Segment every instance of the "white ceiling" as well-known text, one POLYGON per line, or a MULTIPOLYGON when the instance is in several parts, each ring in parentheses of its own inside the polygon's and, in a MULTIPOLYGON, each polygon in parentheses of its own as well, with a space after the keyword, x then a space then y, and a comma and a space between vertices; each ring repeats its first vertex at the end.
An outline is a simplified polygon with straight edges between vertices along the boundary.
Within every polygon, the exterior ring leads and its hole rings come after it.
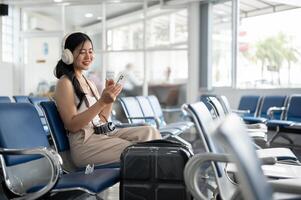
MULTIPOLYGON (((8 4, 22 7, 25 11, 32 12, 36 12, 46 16, 49 16, 56 20, 61 21, 62 6, 64 3, 65 11, 66 23, 73 26, 84 26, 95 23, 100 20, 96 18, 102 16, 102 2, 105 1, 107 4, 106 10, 106 14, 107 18, 112 18, 127 13, 142 9, 143 5, 143 0, 63 0, 63 3, 55 3, 54 0, 3 0, 3 2, 8 4), (86 13, 92 13, 94 17, 86 18, 85 16, 86 13)), ((240 7, 241 17, 247 17, 252 16, 285 10, 294 8, 300 4, 301 0, 240 0, 240 7)), ((222 4, 220 10, 226 13, 231 12, 229 8, 232 4, 230 2, 222 4)), ((150 6, 152 5, 159 4, 161 0, 148 0, 150 6)), ((181 0, 180 2, 185 2, 185 0, 181 0)))
MULTIPOLYGON (((4 3, 21 7, 26 12, 35 12, 43 15, 48 16, 56 20, 61 20, 63 4, 65 9, 65 15, 66 23, 73 26, 83 26, 95 23, 101 20, 98 18, 102 16, 102 0, 64 0, 60 3, 56 3, 52 0, 4 0, 4 3), (94 16, 90 18, 85 17, 85 13, 90 13, 94 16)), ((105 0, 107 5, 106 8, 106 17, 110 18, 121 15, 125 13, 132 12, 143 8, 143 0, 105 0)), ((159 4, 159 0, 148 0, 150 6, 157 4, 159 4)))
MULTIPOLYGON (((80 5, 71 5, 65 6, 65 15, 66 23, 70 24, 74 26, 83 26, 95 23, 100 20, 99 17, 102 17, 102 8, 101 4, 84 4, 80 5), (88 13, 94 14, 90 19, 84 16, 88 13)), ((53 4, 48 6, 42 5, 36 5, 32 7, 24 7, 24 12, 36 12, 43 15, 51 17, 56 20, 61 20, 62 12, 62 5, 53 4)), ((129 11, 137 9, 141 9, 142 5, 141 3, 123 3, 121 4, 111 4, 107 5, 106 10, 106 16, 110 18, 111 17, 116 16, 122 14, 122 12, 129 11)))

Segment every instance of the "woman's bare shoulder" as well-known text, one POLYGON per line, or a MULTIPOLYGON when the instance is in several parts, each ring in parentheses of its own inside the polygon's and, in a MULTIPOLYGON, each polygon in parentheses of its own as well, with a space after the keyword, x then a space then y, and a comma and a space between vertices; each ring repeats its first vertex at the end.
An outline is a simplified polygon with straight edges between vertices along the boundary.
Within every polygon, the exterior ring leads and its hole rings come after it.
POLYGON ((72 86, 71 80, 66 76, 62 76, 58 81, 57 83, 57 87, 68 87, 72 86))
POLYGON ((71 82, 69 78, 65 76, 62 76, 58 81, 56 86, 55 95, 54 95, 56 99, 66 98, 66 97, 71 95, 72 97, 73 91, 73 87, 71 82))

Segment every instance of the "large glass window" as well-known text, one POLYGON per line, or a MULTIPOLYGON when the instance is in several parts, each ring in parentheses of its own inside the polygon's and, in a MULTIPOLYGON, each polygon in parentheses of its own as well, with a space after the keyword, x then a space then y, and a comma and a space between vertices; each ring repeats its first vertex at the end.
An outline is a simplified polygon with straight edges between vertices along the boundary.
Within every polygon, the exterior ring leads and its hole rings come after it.
POLYGON ((123 90, 121 96, 133 96, 142 95, 142 88, 144 76, 143 53, 142 51, 128 52, 123 51, 125 52, 110 52, 107 54, 108 62, 106 74, 107 79, 108 78, 112 78, 116 80, 122 73, 125 77, 125 78, 122 82, 123 86, 123 90))
POLYGON ((150 84, 159 84, 164 83, 168 84, 177 83, 186 83, 187 78, 188 74, 187 73, 188 69, 187 56, 187 51, 185 50, 174 50, 172 51, 154 51, 148 52, 147 57, 149 72, 149 79, 150 84))
POLYGON ((213 6, 213 16, 212 39, 212 55, 211 59, 212 65, 212 84, 214 87, 218 87, 231 86, 232 54, 232 13, 231 8, 233 3, 229 1, 228 2, 215 4, 213 6))
POLYGON ((187 40, 188 36, 187 25, 187 9, 179 11, 151 18, 151 19, 147 20, 147 35, 146 39, 148 48, 158 47, 162 46, 183 47, 187 48, 187 40))
POLYGON ((140 21, 135 23, 127 25, 122 26, 108 30, 107 35, 107 46, 108 50, 125 50, 142 49, 143 47, 143 25, 142 21, 140 21))
POLYGON ((1 17, 2 19, 2 61, 12 63, 13 61, 13 21, 12 8, 9 8, 9 16, 5 16, 1 17))
POLYGON ((241 19, 239 37, 239 61, 237 69, 237 77, 238 87, 243 88, 265 88, 288 87, 301 87, 301 81, 300 77, 301 71, 300 55, 301 51, 301 32, 299 26, 297 25, 301 16, 301 9, 290 10, 274 13, 241 19))
POLYGON ((164 16, 155 17, 147 21, 147 32, 148 30, 147 37, 147 47, 160 46, 168 45, 170 42, 169 34, 170 32, 170 28, 169 23, 170 25, 170 20, 169 15, 162 15, 164 16))
MULTIPOLYGON (((135 17, 131 15, 128 22, 124 16, 122 19, 125 23, 111 28, 110 20, 108 20, 107 43, 108 52, 107 55, 107 75, 116 77, 120 72, 131 71, 130 75, 135 79, 136 90, 134 95, 142 95, 142 86, 146 73, 149 86, 149 90, 150 94, 156 94, 154 90, 166 93, 165 88, 175 88, 179 89, 180 86, 186 84, 188 73, 187 38, 188 38, 187 17, 187 10, 171 11, 167 12, 158 10, 156 14, 147 15, 146 24, 146 47, 144 48, 143 34, 144 30, 144 20, 138 12, 135 17), (145 74, 146 67, 148 70, 145 74)), ((161 103, 164 101, 158 95, 161 103)), ((126 84, 123 89, 126 90, 126 84)), ((118 24, 118 21, 113 21, 118 24)), ((178 95, 174 98, 178 98, 179 94, 178 95)))
POLYGON ((172 35, 171 43, 185 43, 185 45, 187 44, 188 36, 187 16, 187 10, 181 10, 171 15, 172 19, 172 26, 174 23, 174 32, 174 36, 172 35))

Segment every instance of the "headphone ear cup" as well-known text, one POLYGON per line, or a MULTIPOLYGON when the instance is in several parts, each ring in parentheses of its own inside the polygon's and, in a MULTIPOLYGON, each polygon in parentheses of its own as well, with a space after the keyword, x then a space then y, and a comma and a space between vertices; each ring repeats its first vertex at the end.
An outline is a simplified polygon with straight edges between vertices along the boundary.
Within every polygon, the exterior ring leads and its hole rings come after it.
POLYGON ((69 65, 73 63, 73 56, 72 52, 68 49, 64 49, 62 53, 62 60, 65 64, 69 65))

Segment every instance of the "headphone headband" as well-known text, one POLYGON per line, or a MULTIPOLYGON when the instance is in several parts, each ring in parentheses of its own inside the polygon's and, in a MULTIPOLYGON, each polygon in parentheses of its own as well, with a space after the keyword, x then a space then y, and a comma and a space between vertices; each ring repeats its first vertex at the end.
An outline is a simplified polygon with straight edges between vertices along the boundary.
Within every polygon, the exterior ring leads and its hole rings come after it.
POLYGON ((65 45, 66 41, 70 35, 74 33, 75 32, 72 32, 67 34, 63 37, 62 44, 62 53, 61 58, 64 63, 68 65, 72 64, 74 59, 73 56, 72 52, 67 48, 65 50, 65 45))

